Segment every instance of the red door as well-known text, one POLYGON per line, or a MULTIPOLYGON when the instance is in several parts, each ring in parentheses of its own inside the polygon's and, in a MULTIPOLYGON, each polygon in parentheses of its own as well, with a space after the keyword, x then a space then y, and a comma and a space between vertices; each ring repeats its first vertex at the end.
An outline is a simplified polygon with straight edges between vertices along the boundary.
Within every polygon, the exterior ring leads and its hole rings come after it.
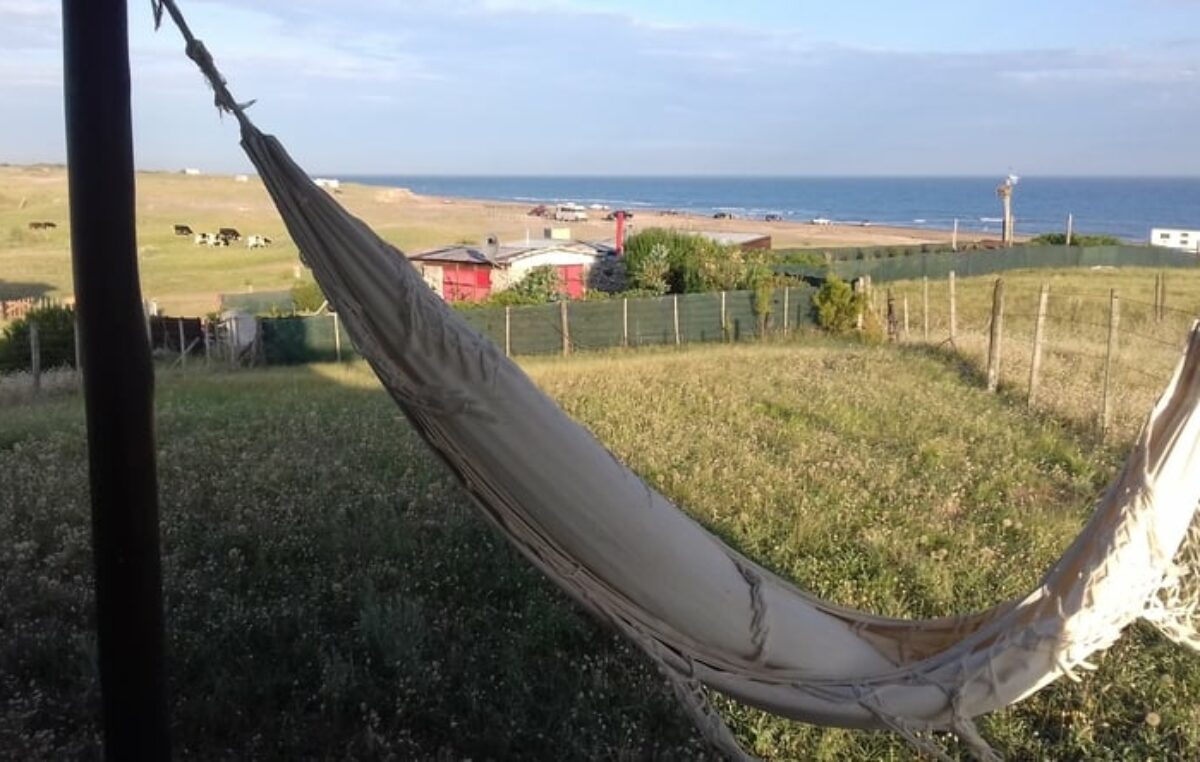
POLYGON ((443 267, 443 296, 446 301, 474 301, 484 299, 490 295, 491 285, 491 269, 484 267, 455 267, 443 267))
POLYGON ((563 292, 567 294, 569 298, 576 299, 582 298, 586 289, 584 269, 584 265, 564 265, 558 267, 563 292))

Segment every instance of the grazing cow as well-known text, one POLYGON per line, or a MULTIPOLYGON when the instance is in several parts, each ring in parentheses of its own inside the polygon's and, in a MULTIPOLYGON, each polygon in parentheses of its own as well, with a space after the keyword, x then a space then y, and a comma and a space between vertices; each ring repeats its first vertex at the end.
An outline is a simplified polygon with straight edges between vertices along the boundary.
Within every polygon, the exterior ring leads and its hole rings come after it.
POLYGON ((241 239, 241 235, 236 229, 223 227, 219 229, 218 234, 217 235, 230 241, 237 241, 241 239))
POLYGON ((181 224, 174 224, 174 234, 177 236, 192 236, 193 232, 190 226, 181 224))
POLYGON ((32 221, 28 224, 28 228, 32 230, 39 230, 54 229, 57 227, 56 223, 49 221, 32 221))
POLYGON ((211 247, 228 246, 228 240, 218 234, 212 233, 200 233, 195 236, 194 241, 195 245, 206 245, 211 247))
POLYGON ((247 246, 252 249, 255 248, 267 247, 271 245, 272 241, 269 237, 258 235, 250 235, 247 239, 247 246))

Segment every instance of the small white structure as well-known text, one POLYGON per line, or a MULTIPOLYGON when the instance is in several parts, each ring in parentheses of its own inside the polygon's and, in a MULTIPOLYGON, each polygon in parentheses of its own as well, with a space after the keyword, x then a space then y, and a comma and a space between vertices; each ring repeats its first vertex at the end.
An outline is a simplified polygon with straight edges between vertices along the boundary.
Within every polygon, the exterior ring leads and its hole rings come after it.
POLYGON ((336 190, 340 189, 340 180, 332 178, 315 178, 314 183, 319 187, 329 190, 336 190))
POLYGON ((573 203, 558 204, 555 209, 554 216, 555 221, 576 222, 587 221, 588 217, 586 208, 581 205, 573 203))
POLYGON ((1159 246, 1187 251, 1200 254, 1200 230, 1191 230, 1164 228, 1155 228, 1151 229, 1150 245, 1159 246))
POLYGON ((189 176, 197 176, 201 175, 201 170, 197 168, 184 168, 182 171, 183 174, 189 176))
POLYGON ((239 174, 234 177, 235 182, 240 183, 247 183, 249 179, 247 175, 243 174, 239 174))

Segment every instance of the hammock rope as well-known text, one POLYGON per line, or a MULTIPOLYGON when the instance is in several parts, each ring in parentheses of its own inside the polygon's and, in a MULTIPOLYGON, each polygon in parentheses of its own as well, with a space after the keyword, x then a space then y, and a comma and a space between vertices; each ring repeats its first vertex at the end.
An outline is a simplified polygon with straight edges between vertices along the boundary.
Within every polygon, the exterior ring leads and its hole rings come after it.
POLYGON ((533 564, 589 612, 628 638, 654 661, 699 729, 714 747, 733 759, 750 759, 706 697, 708 688, 784 717, 829 726, 893 730, 933 757, 947 758, 929 734, 951 731, 981 760, 999 759, 973 725, 973 718, 1019 701, 1055 679, 1089 667, 1088 656, 1111 645, 1126 626, 1144 616, 1176 641, 1198 647, 1196 603, 1200 598, 1200 528, 1195 517, 1200 491, 1200 325, 1193 325, 1185 355, 1152 412, 1122 472, 1101 499, 1086 527, 1030 594, 971 615, 911 621, 874 616, 818 600, 726 546, 640 479, 537 388, 521 370, 437 297, 406 258, 317 187, 274 138, 259 132, 230 92, 207 49, 192 34, 173 0, 151 0, 157 22, 165 8, 184 36, 186 51, 214 90, 217 108, 238 118, 243 148, 257 169, 294 241, 357 347, 413 426, 461 481, 484 515, 533 564))

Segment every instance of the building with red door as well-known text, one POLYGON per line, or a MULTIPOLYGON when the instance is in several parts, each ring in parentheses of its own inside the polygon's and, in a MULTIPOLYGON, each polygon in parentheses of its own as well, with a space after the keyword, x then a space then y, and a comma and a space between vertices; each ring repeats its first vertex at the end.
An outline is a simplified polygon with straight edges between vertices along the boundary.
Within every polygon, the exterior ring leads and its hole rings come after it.
POLYGON ((516 244, 490 244, 483 247, 457 246, 443 248, 414 255, 411 259, 422 271, 431 287, 447 301, 482 300, 517 283, 532 269, 552 265, 558 272, 563 293, 573 299, 582 298, 587 289, 588 274, 602 252, 595 245, 579 242, 555 240, 535 240, 516 244))

